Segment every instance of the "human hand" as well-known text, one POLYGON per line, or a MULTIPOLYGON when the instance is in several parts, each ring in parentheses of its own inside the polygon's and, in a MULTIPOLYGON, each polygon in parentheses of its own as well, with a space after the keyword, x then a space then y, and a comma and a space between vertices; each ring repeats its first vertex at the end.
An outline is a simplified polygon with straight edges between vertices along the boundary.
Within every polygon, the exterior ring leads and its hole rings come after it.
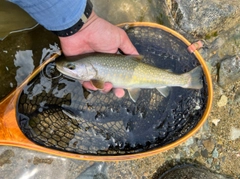
MULTIPOLYGON (((72 56, 80 54, 95 52, 110 53, 116 53, 120 49, 123 53, 128 54, 137 55, 138 53, 136 49, 131 42, 127 35, 125 31, 116 26, 115 26, 110 23, 99 17, 93 12, 92 13, 88 20, 80 30, 76 33, 70 36, 66 37, 59 37, 61 45, 63 52, 66 56, 72 56)), ((125 93, 123 89, 116 88, 112 90, 118 98, 123 97, 125 93)), ((110 82, 106 82, 102 91, 105 93, 111 90, 113 86, 110 82)), ((91 82, 82 82, 83 86, 88 89, 97 90, 97 88, 93 86, 91 82)))

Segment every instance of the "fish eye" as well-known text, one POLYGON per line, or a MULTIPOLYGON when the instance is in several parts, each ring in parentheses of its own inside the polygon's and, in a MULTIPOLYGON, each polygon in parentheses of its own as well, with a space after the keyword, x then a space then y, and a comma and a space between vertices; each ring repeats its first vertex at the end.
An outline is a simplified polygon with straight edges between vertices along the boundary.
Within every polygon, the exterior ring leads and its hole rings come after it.
POLYGON ((76 68, 75 64, 69 63, 66 65, 67 68, 71 70, 75 70, 76 68))

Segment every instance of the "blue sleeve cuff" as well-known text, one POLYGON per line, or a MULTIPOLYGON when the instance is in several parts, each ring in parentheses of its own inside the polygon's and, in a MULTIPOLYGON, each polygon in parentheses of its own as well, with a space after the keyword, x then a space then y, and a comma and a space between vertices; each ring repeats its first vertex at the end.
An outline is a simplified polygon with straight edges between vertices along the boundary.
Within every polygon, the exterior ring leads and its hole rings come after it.
POLYGON ((14 3, 21 7, 23 9, 30 15, 40 24, 44 26, 47 29, 51 31, 59 31, 64 30, 72 26, 78 22, 82 15, 85 9, 86 5, 86 0, 10 0, 10 2, 14 3))

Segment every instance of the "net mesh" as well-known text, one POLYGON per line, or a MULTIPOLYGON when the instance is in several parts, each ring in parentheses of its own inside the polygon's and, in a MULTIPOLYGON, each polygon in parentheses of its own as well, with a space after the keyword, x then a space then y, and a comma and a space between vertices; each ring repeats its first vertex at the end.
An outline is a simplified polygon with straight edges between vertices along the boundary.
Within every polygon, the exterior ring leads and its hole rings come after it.
MULTIPOLYGON (((96 155, 115 155, 132 154, 162 147, 177 140, 185 135, 195 127, 201 118, 206 107, 207 98, 208 94, 206 81, 204 75, 202 75, 204 86, 201 90, 185 89, 178 87, 171 88, 170 95, 166 98, 161 95, 156 89, 142 89, 139 98, 135 104, 127 94, 121 99, 116 98, 113 93, 103 94, 98 91, 94 92, 89 92, 83 89, 80 83, 76 80, 70 79, 58 73, 54 63, 49 63, 47 67, 24 88, 19 99, 17 112, 19 125, 24 134, 32 141, 42 146, 68 152, 96 155)), ((175 73, 183 73, 189 71, 200 64, 195 56, 187 51, 187 46, 177 38, 169 33, 158 28, 140 26, 128 28, 126 32, 140 54, 144 55, 143 61, 164 69, 169 69, 175 73)))

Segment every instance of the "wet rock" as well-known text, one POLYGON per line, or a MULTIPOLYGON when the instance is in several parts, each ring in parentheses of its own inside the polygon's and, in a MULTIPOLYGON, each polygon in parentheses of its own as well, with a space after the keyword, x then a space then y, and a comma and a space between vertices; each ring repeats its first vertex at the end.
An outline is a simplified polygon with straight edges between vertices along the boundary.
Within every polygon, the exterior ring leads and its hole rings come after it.
POLYGON ((220 64, 219 75, 219 82, 218 80, 219 85, 223 87, 227 87, 228 85, 232 84, 238 80, 240 79, 240 58, 238 56, 234 56, 234 57, 225 60, 220 64))
POLYGON ((166 0, 166 4, 168 5, 170 13, 176 24, 184 31, 188 33, 206 38, 210 38, 214 36, 217 36, 219 31, 223 30, 227 30, 235 26, 240 19, 240 10, 239 12, 240 5, 240 1, 232 1, 224 0, 220 1, 216 0, 212 1, 204 0, 191 0, 187 1, 175 0, 166 0), (228 24, 226 26, 222 24, 228 24))

